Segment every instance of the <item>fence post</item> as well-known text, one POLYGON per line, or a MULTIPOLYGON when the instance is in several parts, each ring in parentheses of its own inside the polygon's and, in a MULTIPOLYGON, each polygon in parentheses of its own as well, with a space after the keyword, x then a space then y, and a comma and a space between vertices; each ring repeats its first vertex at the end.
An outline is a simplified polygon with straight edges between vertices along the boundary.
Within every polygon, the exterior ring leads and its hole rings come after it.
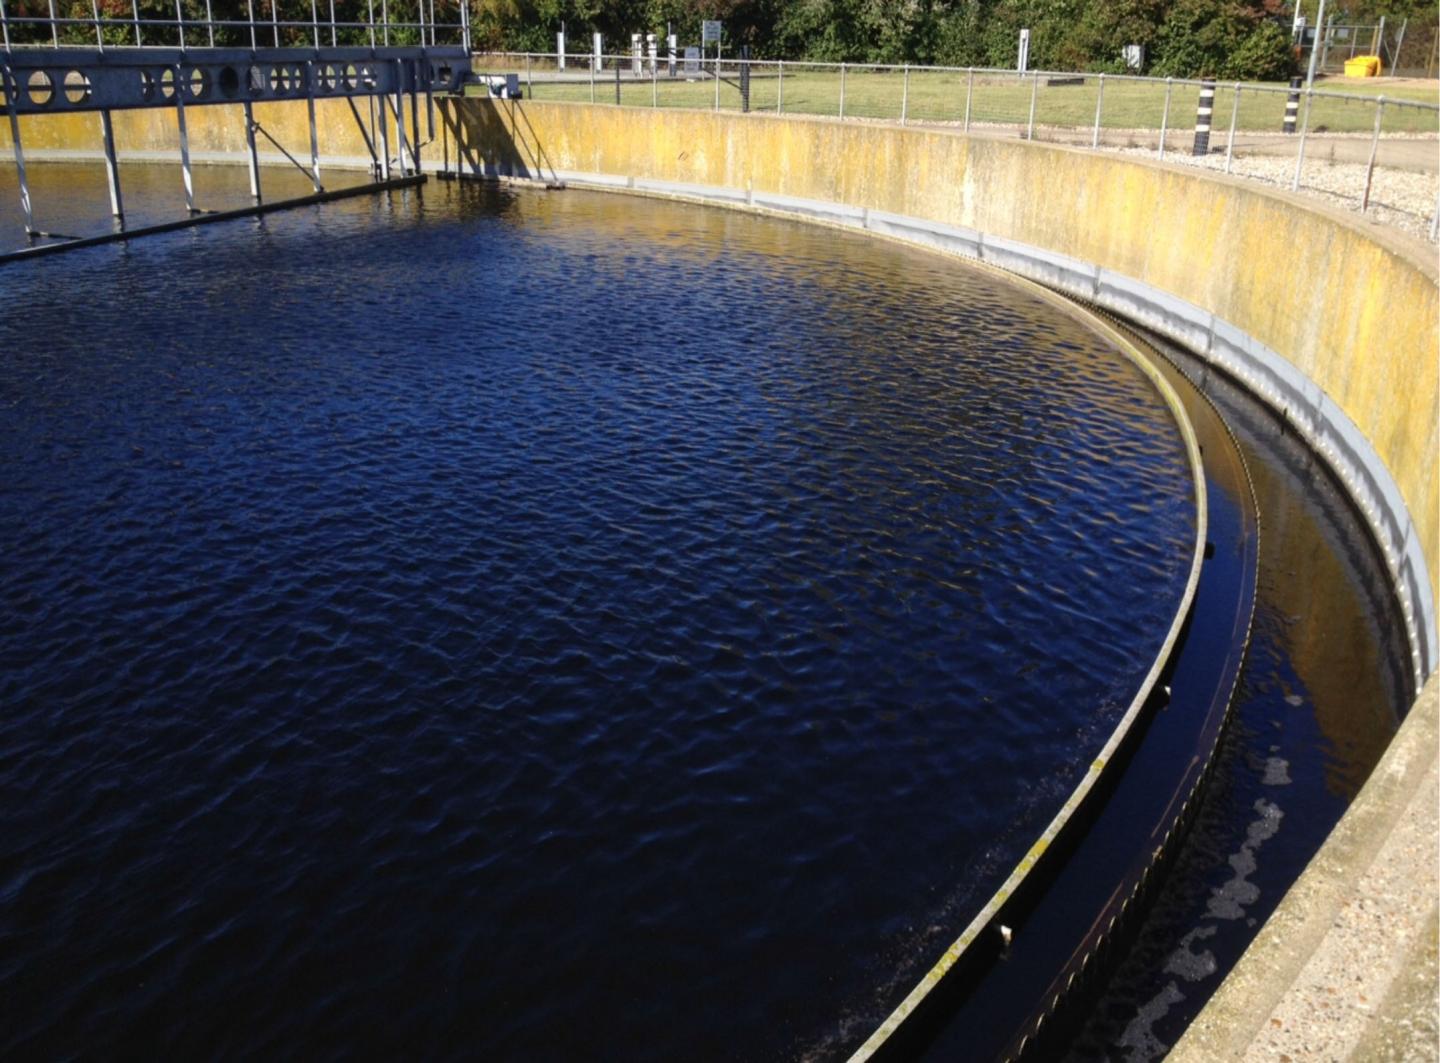
POLYGON ((652 109, 658 108, 658 62, 652 62, 652 109))
POLYGON ((590 102, 592 105, 596 103, 596 61, 592 60, 590 64, 590 102))
POLYGON ((1092 149, 1098 149, 1099 132, 1101 121, 1103 101, 1103 95, 1105 83, 1105 73, 1099 74, 1099 86, 1097 96, 1097 101, 1094 126, 1092 137, 1092 149))
POLYGON ((1381 131, 1383 109, 1386 98, 1382 95, 1378 97, 1371 149, 1367 165, 1364 190, 1362 197, 1362 214, 1367 212, 1381 131))
POLYGON ((909 64, 905 64, 904 68, 902 88, 902 100, 900 120, 902 125, 907 123, 908 119, 908 92, 910 73, 909 64))
POLYGON ((846 65, 843 61, 840 65, 839 117, 843 119, 845 112, 846 67, 846 65))
POLYGON ((966 100, 964 116, 964 130, 967 134, 970 128, 971 106, 973 94, 974 70, 973 66, 967 69, 967 85, 966 100))
POLYGON ((715 88, 713 110, 718 111, 720 104, 721 64, 719 48, 717 44, 717 53, 715 61, 715 88))
POLYGON ((621 64, 618 60, 615 64, 615 102, 617 106, 621 105, 621 64))
POLYGON ((1167 130, 1173 83, 1173 78, 1167 76, 1165 98, 1160 131, 1159 158, 1163 161, 1165 153, 1167 130))
POLYGON ((527 52, 526 57, 526 99, 533 99, 534 95, 533 90, 532 67, 531 55, 527 52))
POLYGON ((783 113, 783 86, 784 60, 778 61, 777 90, 777 104, 776 111, 777 115, 783 113))
POLYGON ((1238 107, 1241 90, 1240 82, 1236 82, 1234 86, 1234 97, 1226 150, 1226 158, 1224 170, 1226 174, 1230 174, 1233 155, 1233 150, 1238 114, 1238 107))
POLYGON ((1032 91, 1029 106, 1029 113, 1026 138, 1028 140, 1033 140, 1033 133, 1035 121, 1036 107, 1038 88, 1038 76, 1032 72, 1030 75, 1032 82, 1032 91))
POLYGON ((1208 152, 1216 84, 1213 80, 1203 80, 1197 108, 1197 114, 1192 151, 1192 156, 1205 156, 1208 152))
POLYGON ((1291 191, 1298 191, 1303 163, 1308 123, 1313 103, 1313 89, 1307 88, 1304 113, 1301 124, 1296 166, 1292 182, 1291 191))
POLYGON ((1296 131, 1296 125, 1298 114, 1300 98, 1300 87, 1303 80, 1297 76, 1290 79, 1290 91, 1287 98, 1285 115, 1282 126, 1282 133, 1293 135, 1296 131))

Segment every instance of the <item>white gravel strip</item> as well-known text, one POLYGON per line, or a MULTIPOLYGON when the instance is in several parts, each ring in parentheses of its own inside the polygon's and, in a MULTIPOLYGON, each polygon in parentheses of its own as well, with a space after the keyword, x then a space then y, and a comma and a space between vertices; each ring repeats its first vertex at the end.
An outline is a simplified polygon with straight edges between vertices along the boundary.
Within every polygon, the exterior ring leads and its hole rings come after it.
MULTIPOLYGON (((1393 226, 1427 240, 1440 193, 1440 175, 1385 168, 1376 165, 1366 218, 1379 223, 1393 226)), ((1332 206, 1359 213, 1365 181, 1366 165, 1307 159, 1303 167, 1299 193, 1322 200, 1332 206)), ((1290 190, 1296 164, 1292 158, 1258 155, 1246 156, 1238 152, 1232 160, 1231 174, 1290 190)), ((1224 172, 1225 160, 1221 153, 1198 157, 1182 152, 1168 152, 1164 161, 1224 172)), ((1157 153, 1150 149, 1120 149, 1123 154, 1156 157, 1157 153)))

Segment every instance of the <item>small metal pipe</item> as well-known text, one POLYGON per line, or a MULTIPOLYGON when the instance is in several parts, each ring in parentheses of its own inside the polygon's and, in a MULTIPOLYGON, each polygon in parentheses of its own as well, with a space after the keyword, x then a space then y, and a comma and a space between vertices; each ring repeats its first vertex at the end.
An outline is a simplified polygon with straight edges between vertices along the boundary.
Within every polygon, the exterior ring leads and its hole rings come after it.
POLYGON ((1367 165, 1364 191, 1362 197, 1362 214, 1367 212, 1381 131, 1383 109, 1386 98, 1382 95, 1377 98, 1377 106, 1371 148, 1367 165))
POLYGON ((845 111, 846 87, 846 64, 842 62, 840 66, 839 112, 838 116, 844 119, 845 111))
POLYGON ((142 47, 142 42, 141 25, 138 7, 138 0, 132 0, 132 11, 134 24, 136 47, 142 47))
POLYGON ((52 33, 52 43, 54 47, 59 48, 58 25, 56 18, 56 10, 54 0, 49 0, 49 10, 52 33))
POLYGON ((388 122, 383 94, 379 99, 376 109, 378 121, 378 135, 381 146, 380 159, 382 180, 388 181, 390 177, 390 162, 388 122))
POLYGON ((1103 98, 1105 83, 1105 73, 1100 73, 1092 141, 1092 149, 1098 149, 1099 135, 1102 114, 1103 98))
POLYGON ((329 10, 332 48, 337 47, 337 34, 335 4, 335 0, 329 0, 329 10))
POLYGON ((407 153, 411 154, 413 164, 416 160, 414 154, 409 148, 405 128, 403 102, 403 80, 402 65, 400 60, 394 60, 394 66, 396 81, 394 104, 394 110, 396 121, 397 143, 397 160, 401 169, 401 175, 404 176, 404 160, 407 153))
MULTIPOLYGON (((34 224, 33 212, 24 159, 17 109, 12 106, 6 108, 8 112, 21 206, 27 238, 37 234, 34 224)), ((4 78, 8 83, 7 97, 12 100, 19 99, 20 86, 11 67, 7 64, 0 68, 0 78, 4 78)))
POLYGON ((247 13, 250 35, 252 52, 257 50, 257 45, 256 28, 254 16, 254 0, 247 0, 247 13))
POLYGON ((118 169, 118 161, 115 145, 111 112, 107 109, 100 111, 103 148, 105 156, 107 181, 113 216, 117 218, 123 218, 123 204, 118 169))
POLYGON ((312 12, 312 19, 313 41, 314 48, 318 51, 320 47, 320 42, 317 0, 311 0, 312 12))
POLYGON ((96 38, 97 50, 102 53, 104 52, 104 43, 101 28, 100 16, 98 6, 98 0, 91 0, 92 13, 96 38))
POLYGON ((314 190, 318 193, 323 191, 320 175, 320 170, 315 103, 315 91, 317 87, 315 80, 315 62, 307 62, 307 72, 309 80, 309 90, 307 98, 311 160, 311 174, 314 190))
POLYGON ((589 65, 590 83, 590 102, 592 105, 596 103, 596 62, 592 61, 589 65))
POLYGON ((533 86, 531 57, 527 53, 526 58, 526 98, 529 99, 533 98, 533 86))
POLYGON ((1300 129, 1296 164, 1291 187, 1292 191, 1298 191, 1303 164, 1308 124, 1313 101, 1313 89, 1306 89, 1305 106, 1300 129))
POLYGON ((184 97, 186 90, 182 67, 178 64, 173 67, 175 82, 175 92, 176 112, 183 184, 187 211, 191 214, 196 213, 193 182, 190 160, 184 97))
POLYGON ((255 124, 252 105, 250 101, 246 100, 243 105, 248 153, 248 161, 251 192, 252 197, 257 204, 262 202, 258 155, 255 137, 255 124))
POLYGON ((367 0, 367 22, 369 42, 369 46, 373 50, 376 45, 374 9, 374 0, 367 0))
POLYGON ((186 47, 184 29, 183 8, 180 0, 176 0, 175 4, 177 20, 176 19, 180 50, 184 51, 186 47))
POLYGON ((1166 77, 1165 82, 1166 88, 1159 143, 1159 159, 1164 160, 1166 144, 1166 137, 1173 85, 1173 77, 1166 77))
POLYGON ((967 71, 967 87, 964 117, 964 131, 968 132, 970 128, 972 97, 973 99, 974 72, 974 68, 970 67, 967 71))
POLYGON ((1035 120, 1038 88, 1038 76, 1031 74, 1032 86, 1032 91, 1029 106, 1029 114, 1026 139, 1033 141, 1033 137, 1035 120))
POLYGON ((902 88, 902 99, 900 120, 902 125, 908 123, 908 94, 910 75, 910 69, 908 64, 905 64, 904 69, 902 88))
POLYGON ((390 28, 388 16, 388 0, 382 0, 382 10, 383 42, 387 48, 390 44, 390 28))
POLYGON ((783 95, 784 73, 784 61, 780 60, 778 65, 777 86, 777 101, 776 114, 783 114, 783 95))
MULTIPOLYGON (((714 110, 718 111, 720 103, 721 63, 719 48, 717 45, 715 76, 714 110)), ((618 102, 618 77, 619 65, 617 62, 617 104, 618 102)))
POLYGON ((1238 81, 1233 87, 1234 95, 1226 152, 1224 171, 1228 175, 1231 171, 1235 135, 1236 131, 1241 85, 1238 81))
POLYGON ((658 63, 652 62, 651 66, 652 70, 652 109, 658 109, 658 63))
POLYGON ((278 0, 270 0, 271 11, 272 15, 272 28, 275 48, 280 49, 280 41, 278 29, 278 11, 277 13, 278 0))

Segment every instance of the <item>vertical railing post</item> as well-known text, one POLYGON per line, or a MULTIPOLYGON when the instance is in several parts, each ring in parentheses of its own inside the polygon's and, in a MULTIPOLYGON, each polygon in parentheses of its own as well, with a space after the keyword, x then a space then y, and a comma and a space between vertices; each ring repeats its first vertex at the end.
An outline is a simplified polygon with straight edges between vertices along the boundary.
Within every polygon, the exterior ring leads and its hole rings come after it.
POLYGON ((1165 97, 1160 130, 1159 151, 1159 157, 1162 161, 1165 155, 1168 124, 1168 118, 1171 102, 1173 83, 1173 78, 1168 76, 1165 80, 1165 97))
POLYGON ((214 24, 213 13, 211 0, 206 0, 206 14, 207 36, 209 47, 215 47, 214 24))
POLYGON ((721 62, 718 46, 715 61, 715 72, 714 99, 713 110, 718 111, 720 104, 721 62))
POLYGON ((132 13, 134 26, 136 47, 142 47, 142 34, 138 6, 138 0, 132 0, 132 13))
POLYGON ((313 47, 318 51, 320 47, 320 39, 318 19, 318 9, 317 0, 311 0, 312 14, 313 47))
POLYGON ((98 51, 103 53, 104 49, 104 43, 101 31, 100 15, 98 5, 98 0, 91 0, 92 12, 97 48, 98 51))
POLYGON ((910 75, 910 68, 908 64, 905 64, 904 68, 902 88, 902 97, 900 121, 902 125, 908 123, 908 94, 910 75))
POLYGON ((1234 143, 1236 133, 1238 114, 1238 108, 1241 91, 1241 84, 1237 82, 1233 86, 1234 98, 1232 104, 1232 111, 1227 141, 1224 171, 1227 175, 1231 172, 1234 143))
POLYGON ((590 102, 592 105, 596 103, 596 70, 598 62, 598 58, 589 64, 590 68, 590 102))
POLYGON ((107 183, 111 202, 112 214, 115 218, 123 218, 123 201, 118 171, 118 161, 115 145, 111 112, 107 109, 100 112, 102 137, 106 166, 107 183))
POLYGON ((526 99, 533 99, 533 88, 532 65, 530 54, 526 54, 526 99))
MULTIPOLYGON (((405 155, 409 152, 414 169, 418 174, 418 157, 414 151, 410 150, 405 129, 404 108, 404 81, 401 61, 397 59, 392 62, 396 81, 393 105, 396 121, 397 145, 397 160, 403 177, 405 173, 405 155)), ((384 109, 384 102, 382 97, 382 112, 384 109)))
MULTIPOLYGON (((4 4, 4 0, 0 0, 0 36, 3 36, 3 45, 4 49, 7 53, 11 51, 11 44, 9 31, 8 16, 4 4)), ((5 88, 4 84, 0 82, 0 88, 5 88)))
POLYGON ((50 22, 52 33, 52 43, 54 47, 59 48, 59 43, 58 26, 55 3, 54 0, 49 0, 49 10, 50 22))
POLYGON ((658 63, 652 60, 651 64, 652 82, 652 109, 658 109, 658 63))
POLYGON ((382 181, 388 182, 391 176, 390 167, 390 156, 388 122, 385 99, 383 92, 373 101, 376 105, 376 112, 378 120, 378 134, 381 146, 380 158, 381 174, 382 181))
POLYGON ((1026 139, 1033 141, 1038 89, 1038 76, 1035 72, 1031 72, 1032 88, 1029 104, 1029 112, 1026 139))
POLYGON ((176 0, 175 7, 177 18, 177 29, 180 50, 184 51, 186 47, 184 29, 183 8, 180 0, 176 0))
POLYGON ((332 48, 338 46, 337 28, 337 24, 335 8, 335 0, 329 0, 329 9, 330 33, 332 44, 332 48))
POLYGON ((1313 89, 1306 89, 1305 105, 1300 130, 1296 164, 1291 187, 1291 191, 1298 191, 1303 164, 1307 133, 1309 120, 1313 102, 1313 89))
POLYGON ((1099 77, 1097 100, 1092 138, 1092 149, 1098 149, 1100 127, 1101 123, 1105 80, 1106 75, 1102 72, 1099 77))
POLYGON ((187 89, 182 66, 178 64, 172 68, 174 73, 174 94, 182 175, 187 212, 192 215, 196 213, 193 182, 188 143, 188 136, 184 98, 187 89))
POLYGON ((258 204, 262 202, 258 155, 255 137, 255 126, 252 103, 247 99, 243 104, 248 154, 249 175, 252 199, 258 204))
POLYGON ((777 101, 776 114, 783 114, 783 97, 784 75, 784 61, 780 60, 778 64, 777 85, 777 101))
POLYGON ((321 182, 315 102, 315 94, 318 87, 316 80, 316 63, 310 60, 307 64, 308 85, 307 100, 311 162, 311 177, 315 193, 324 192, 321 182))
POLYGON ((382 25, 382 38, 385 46, 389 48, 390 42, 390 25, 388 15, 388 0, 382 0, 382 9, 381 13, 382 25))
POLYGON ((1367 212, 1381 131, 1383 110, 1386 98, 1382 95, 1378 97, 1371 148, 1367 164, 1364 191, 1362 197, 1362 214, 1367 212))
POLYGON ((257 50, 257 34, 254 13, 254 0, 247 0, 247 17, 250 35, 251 47, 252 52, 257 50))
POLYGON ((272 30, 275 49, 280 49, 280 40, 278 28, 278 0, 270 0, 272 19, 272 30))
POLYGON ((974 66, 967 68, 967 87, 964 117, 964 131, 968 132, 970 127, 974 80, 974 66))
POLYGON ((838 116, 843 119, 845 115, 846 85, 846 65, 843 61, 840 65, 839 111, 838 116))
POLYGON ((374 0, 367 0, 367 26, 369 43, 369 47, 373 50, 376 45, 375 23, 374 10, 374 0))

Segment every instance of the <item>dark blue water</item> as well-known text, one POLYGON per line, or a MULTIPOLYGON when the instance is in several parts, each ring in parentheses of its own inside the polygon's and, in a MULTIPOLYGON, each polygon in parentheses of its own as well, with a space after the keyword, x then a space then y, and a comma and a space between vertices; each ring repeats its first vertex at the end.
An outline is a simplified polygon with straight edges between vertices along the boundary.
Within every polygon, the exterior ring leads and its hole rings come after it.
POLYGON ((1130 699, 1171 621, 1193 548, 1189 474, 1171 420, 1145 378, 1079 322, 1023 291, 929 254, 814 228, 652 201, 432 185, 420 193, 357 200, 4 267, 7 312, 0 324, 0 592, 0 1050, 9 1055, 447 1055, 501 1058, 782 1058, 833 1045, 838 1031, 883 1017, 1026 849, 1130 699))

